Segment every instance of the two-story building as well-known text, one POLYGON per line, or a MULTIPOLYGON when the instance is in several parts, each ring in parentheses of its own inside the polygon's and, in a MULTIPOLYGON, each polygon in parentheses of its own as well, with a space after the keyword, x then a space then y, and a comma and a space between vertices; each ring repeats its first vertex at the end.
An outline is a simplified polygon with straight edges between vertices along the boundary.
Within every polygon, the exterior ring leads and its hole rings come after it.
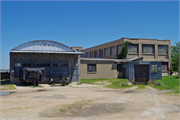
POLYGON ((143 57, 143 61, 150 62, 161 62, 162 68, 162 76, 167 76, 169 75, 169 71, 171 60, 171 41, 169 40, 148 39, 140 38, 121 38, 121 39, 110 42, 96 46, 85 49, 81 51, 85 53, 83 57, 88 58, 102 58, 115 59, 117 58, 117 54, 120 54, 123 46, 123 44, 125 41, 129 41, 133 43, 128 45, 128 50, 127 59, 130 58, 132 58, 143 57))

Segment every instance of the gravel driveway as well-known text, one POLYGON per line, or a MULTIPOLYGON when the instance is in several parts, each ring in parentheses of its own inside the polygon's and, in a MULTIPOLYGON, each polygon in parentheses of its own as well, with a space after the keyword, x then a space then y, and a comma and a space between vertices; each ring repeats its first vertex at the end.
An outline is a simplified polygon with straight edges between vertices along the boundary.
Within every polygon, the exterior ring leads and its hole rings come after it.
MULTIPOLYGON (((180 120, 180 103, 178 95, 173 95, 165 94, 165 91, 161 91, 148 87, 143 90, 137 90, 136 87, 124 89, 120 89, 116 90, 115 89, 103 88, 102 86, 85 84, 79 85, 74 85, 63 87, 61 86, 51 87, 48 85, 44 85, 44 88, 30 88, 29 86, 25 87, 19 87, 15 90, 9 90, 10 94, 1 96, 1 105, 0 112, 1 120, 180 120)), ((4 92, 8 91, 6 90, 0 92, 4 92)))

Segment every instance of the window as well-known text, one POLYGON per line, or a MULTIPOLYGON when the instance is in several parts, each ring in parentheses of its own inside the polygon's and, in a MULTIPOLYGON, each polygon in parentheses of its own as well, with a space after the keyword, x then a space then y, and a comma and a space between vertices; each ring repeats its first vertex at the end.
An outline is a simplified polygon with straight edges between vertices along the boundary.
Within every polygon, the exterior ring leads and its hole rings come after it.
POLYGON ((83 58, 85 57, 85 54, 81 54, 80 57, 83 58))
POLYGON ((58 67, 58 64, 53 64, 53 67, 58 67))
POLYGON ((158 53, 161 54, 168 54, 168 45, 158 45, 158 53))
POLYGON ((87 72, 96 72, 96 64, 87 64, 87 72))
POLYGON ((99 57, 102 58, 103 56, 103 49, 100 49, 99 52, 99 57))
POLYGON ((168 71, 168 62, 162 62, 162 71, 168 71))
POLYGON ((79 52, 79 49, 76 49, 76 52, 79 52))
POLYGON ((118 45, 117 48, 117 54, 120 54, 122 50, 122 45, 118 45))
POLYGON ((86 58, 87 58, 91 57, 89 56, 89 52, 86 53, 86 58))
POLYGON ((142 53, 154 53, 155 52, 154 45, 142 45, 142 53))
POLYGON ((117 64, 117 71, 122 72, 122 64, 117 64))
POLYGON ((111 47, 110 48, 110 55, 115 55, 115 46, 111 47))
POLYGON ((128 53, 138 53, 138 45, 136 44, 128 44, 128 53))
POLYGON ((15 63, 15 67, 22 67, 22 64, 20 63, 15 63))
POLYGON ((105 56, 109 56, 109 48, 105 48, 104 50, 105 52, 105 56))
POLYGON ((93 58, 93 51, 90 52, 90 57, 93 58))
POLYGON ((157 73, 157 65, 151 65, 151 73, 157 73))
POLYGON ((98 57, 98 50, 95 50, 94 53, 94 57, 98 57))

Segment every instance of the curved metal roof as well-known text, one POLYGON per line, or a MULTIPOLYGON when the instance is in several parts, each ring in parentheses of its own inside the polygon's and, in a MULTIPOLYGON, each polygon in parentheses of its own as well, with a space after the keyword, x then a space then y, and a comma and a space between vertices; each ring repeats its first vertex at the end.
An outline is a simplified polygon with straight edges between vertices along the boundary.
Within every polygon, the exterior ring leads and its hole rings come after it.
POLYGON ((34 40, 36 41, 32 41, 24 43, 12 49, 11 52, 17 52, 32 53, 57 53, 72 54, 85 54, 81 52, 75 52, 74 50, 67 46, 58 42, 49 40, 34 40))
POLYGON ((69 47, 65 45, 55 41, 45 40, 34 40, 36 41, 32 41, 24 43, 12 49, 12 51, 17 51, 15 50, 19 51, 23 50, 22 51, 26 50, 27 52, 27 50, 34 51, 40 50, 47 51, 59 51, 70 52, 74 52, 74 50, 73 50, 69 47))

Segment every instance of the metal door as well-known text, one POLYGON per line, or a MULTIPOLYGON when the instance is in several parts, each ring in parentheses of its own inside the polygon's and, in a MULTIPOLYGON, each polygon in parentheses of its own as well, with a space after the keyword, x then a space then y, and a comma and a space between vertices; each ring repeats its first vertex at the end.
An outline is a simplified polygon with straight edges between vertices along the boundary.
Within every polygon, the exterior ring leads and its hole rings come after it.
POLYGON ((149 78, 149 65, 136 65, 134 66, 134 70, 135 74, 134 72, 136 84, 137 82, 140 83, 144 83, 148 82, 149 78))
POLYGON ((51 75, 54 77, 59 77, 61 73, 62 77, 69 77, 69 66, 68 68, 69 64, 68 65, 69 61, 67 60, 53 60, 52 65, 53 66, 51 71, 51 75))

